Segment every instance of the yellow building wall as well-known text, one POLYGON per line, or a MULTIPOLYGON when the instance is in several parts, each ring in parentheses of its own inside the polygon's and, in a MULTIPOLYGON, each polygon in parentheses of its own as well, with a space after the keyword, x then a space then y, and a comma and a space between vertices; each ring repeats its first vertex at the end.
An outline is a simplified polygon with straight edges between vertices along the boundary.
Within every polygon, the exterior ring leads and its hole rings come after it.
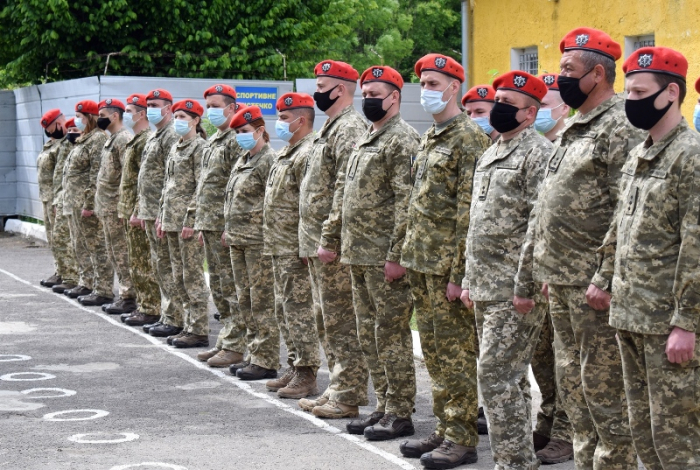
POLYGON ((683 106, 683 114, 692 125, 692 114, 698 95, 694 88, 695 81, 700 75, 700 0, 471 0, 470 86, 480 83, 489 83, 493 78, 488 72, 495 69, 500 74, 511 70, 511 49, 537 46, 539 58, 539 73, 558 73, 560 56, 559 42, 567 32, 577 27, 591 27, 605 31, 623 47, 623 56, 618 62, 618 71, 615 88, 618 93, 624 90, 623 61, 628 53, 625 49, 625 37, 655 34, 655 45, 669 47, 682 52, 689 61, 689 69, 687 78, 688 94, 683 106))

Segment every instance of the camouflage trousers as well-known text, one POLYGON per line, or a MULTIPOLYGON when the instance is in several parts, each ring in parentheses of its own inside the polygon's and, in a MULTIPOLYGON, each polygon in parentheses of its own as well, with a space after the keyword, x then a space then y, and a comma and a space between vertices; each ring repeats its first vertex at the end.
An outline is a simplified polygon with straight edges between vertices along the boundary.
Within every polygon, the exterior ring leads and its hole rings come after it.
POLYGON ((531 412, 531 395, 529 377, 529 367, 539 336, 542 323, 547 307, 544 297, 540 295, 535 300, 535 308, 525 316, 515 310, 512 301, 475 301, 474 308, 480 342, 480 352, 478 371, 478 378, 489 428, 489 437, 496 469, 521 469, 526 470, 539 468, 539 462, 535 454, 533 443, 531 412))
POLYGON ((108 258, 102 224, 97 216, 83 217, 80 208, 73 210, 71 219, 72 225, 71 236, 81 272, 79 284, 92 289, 94 294, 108 298, 113 298, 114 270, 108 258))
POLYGON ((103 214, 100 218, 103 228, 106 247, 108 255, 114 270, 116 272, 119 285, 119 296, 124 299, 135 299, 135 292, 129 268, 129 261, 128 248, 126 238, 126 229, 124 220, 118 218, 116 212, 103 214))
POLYGON ((376 411, 394 414, 402 418, 410 418, 415 404, 416 384, 410 321, 413 311, 410 289, 406 276, 390 283, 384 280, 384 266, 367 266, 351 265, 353 303, 360 345, 368 366, 377 399, 376 411))
MULTIPOLYGON (((53 254, 53 241, 52 243, 54 225, 55 221, 55 216, 53 212, 53 207, 50 201, 42 201, 42 206, 44 218, 43 219, 47 241, 49 247, 53 254)), ((55 260, 55 254, 54 257, 55 260)))
POLYGON ((407 273, 413 299, 424 360, 432 382, 433 412, 437 419, 436 433, 449 440, 462 446, 474 446, 478 445, 477 423, 478 404, 477 389, 477 360, 474 349, 475 322, 473 310, 466 309, 460 301, 449 302, 445 296, 446 286, 450 280, 448 276, 440 276, 420 273, 409 269, 407 273))
POLYGON ((170 253, 167 239, 158 238, 157 235, 154 221, 150 220, 145 220, 145 227, 150 249, 151 263, 156 279, 160 289, 160 322, 170 326, 182 327, 183 323, 184 309, 179 296, 177 294, 171 266, 170 253))
POLYGON ((692 360, 679 364, 669 363, 665 351, 668 335, 646 335, 618 330, 618 340, 621 353, 626 393, 629 409, 630 425, 635 446, 642 462, 647 470, 662 470, 700 469, 700 335, 696 335, 694 355, 692 360))
POLYGON ((229 249, 221 244, 221 232, 209 231, 202 231, 205 255, 207 260, 209 276, 209 286, 214 303, 219 312, 222 326, 217 339, 216 348, 232 351, 244 354, 246 349, 246 327, 239 309, 238 299, 232 269, 229 249))
POLYGON ((587 305, 585 295, 587 287, 553 285, 549 284, 550 312, 553 324, 557 382, 565 411, 572 425, 573 432, 574 459, 577 468, 598 470, 637 469, 637 458, 631 437, 625 396, 620 352, 615 338, 616 330, 609 325, 609 311, 596 311, 587 305))
POLYGON ((135 292, 136 300, 139 311, 147 315, 160 315, 160 291, 152 264, 149 242, 145 231, 140 227, 133 227, 125 220, 126 232, 126 237, 129 260, 129 269, 135 292))
MULTIPOLYGON (((321 305, 317 290, 311 273, 311 260, 309 257, 308 262, 309 267, 308 269, 310 277, 313 308, 317 332, 327 363, 329 372, 329 383, 333 382, 332 376, 336 361, 332 350, 329 345, 325 330, 321 305)), ((280 329, 286 344, 288 344, 288 331, 284 331, 280 329)), ((322 395, 326 398, 330 398, 330 388, 327 388, 322 395)))
MULTIPOLYGON (((92 289, 93 285, 94 275, 89 254, 86 250, 79 225, 79 221, 74 218, 73 211, 69 214, 64 216, 67 220, 69 225, 71 248, 75 257, 78 276, 77 285, 83 286, 92 289)), ((78 211, 78 217, 80 217, 80 211, 78 211)))
POLYGON ((280 336, 275 315, 274 278, 271 257, 262 254, 263 245, 247 246, 232 246, 230 248, 230 255, 241 314, 248 331, 247 337, 250 362, 264 368, 277 370, 280 366, 280 336))
POLYGON ((54 206, 56 210, 52 232, 52 250, 56 265, 56 270, 65 284, 78 285, 79 281, 78 267, 74 250, 71 240, 70 229, 70 216, 64 215, 62 205, 54 206))
POLYGON ((208 309, 209 291, 204 275, 204 251, 198 242, 197 237, 193 236, 188 239, 182 239, 180 232, 165 232, 169 251, 176 298, 184 308, 183 323, 183 331, 196 335, 209 335, 208 309))
POLYGON ((549 309, 547 304, 545 317, 543 321, 539 339, 532 358, 532 365, 533 374, 539 387, 542 398, 540 410, 537 414, 537 420, 534 432, 551 439, 557 439, 570 442, 572 433, 571 425, 561 402, 560 394, 556 383, 555 362, 553 345, 554 335, 549 309))
POLYGON ((288 349, 288 364, 298 367, 311 367, 315 373, 320 366, 319 341, 311 291, 311 286, 308 268, 302 262, 298 256, 272 256, 272 263, 274 276, 277 322, 288 349))

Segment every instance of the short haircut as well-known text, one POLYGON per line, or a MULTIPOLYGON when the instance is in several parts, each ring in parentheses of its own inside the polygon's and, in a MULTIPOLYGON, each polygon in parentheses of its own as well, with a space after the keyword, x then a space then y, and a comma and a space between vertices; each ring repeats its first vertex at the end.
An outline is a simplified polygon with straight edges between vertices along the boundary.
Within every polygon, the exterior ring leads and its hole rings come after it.
POLYGON ((534 97, 527 95, 525 95, 526 99, 526 103, 528 107, 534 106, 538 110, 539 110, 541 106, 541 102, 534 98, 534 97))
POLYGON ((120 108, 114 107, 107 107, 109 106, 102 108, 108 110, 109 113, 118 113, 119 119, 120 121, 123 120, 123 116, 124 112, 125 111, 120 108))
POLYGON ((223 95, 222 93, 221 97, 222 95, 225 105, 227 106, 233 103, 236 103, 236 99, 228 95, 223 95))
POLYGON ((616 74, 616 65, 614 60, 599 53, 584 50, 580 52, 579 57, 583 64, 586 71, 593 69, 597 65, 602 65, 605 73, 606 82, 610 85, 614 85, 616 74))
POLYGON ((655 81, 662 89, 673 83, 677 84, 679 88, 679 106, 682 104, 686 96, 687 91, 687 87, 686 82, 682 78, 663 73, 653 73, 654 79, 655 81))
POLYGON ((288 110, 295 116, 298 117, 305 117, 309 125, 313 126, 315 118, 315 110, 312 108, 297 108, 288 110))

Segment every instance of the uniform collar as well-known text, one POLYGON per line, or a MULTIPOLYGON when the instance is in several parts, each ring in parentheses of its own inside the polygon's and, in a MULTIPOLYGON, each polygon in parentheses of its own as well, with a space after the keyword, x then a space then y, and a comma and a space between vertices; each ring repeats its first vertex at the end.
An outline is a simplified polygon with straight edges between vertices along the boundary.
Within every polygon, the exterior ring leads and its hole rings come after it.
POLYGON ((352 104, 346 107, 340 111, 337 115, 332 118, 330 118, 325 122, 320 131, 319 134, 323 134, 334 125, 334 123, 342 117, 351 112, 354 108, 352 104))
POLYGON ((304 143, 312 139, 315 133, 312 131, 297 142, 295 144, 286 146, 280 151, 279 156, 280 158, 284 158, 288 156, 293 153, 296 149, 304 143))
POLYGON ((680 133, 687 130, 691 130, 685 118, 682 118, 681 122, 664 136, 662 139, 657 142, 653 142, 651 136, 647 136, 647 138, 643 144, 643 150, 638 157, 643 160, 650 161, 657 157, 665 148, 673 142, 680 133))
POLYGON ((124 127, 123 127, 118 131, 110 135, 108 140, 106 144, 107 145, 111 144, 116 137, 117 136, 122 133, 127 131, 128 130, 124 127))
POLYGON ((402 114, 398 113, 389 119, 381 128, 374 132, 371 123, 368 128, 368 129, 364 135, 362 141, 358 143, 358 146, 371 142, 376 139, 384 133, 389 129, 399 124, 401 120, 401 115, 402 114))
POLYGON ((217 129, 216 133, 212 135, 210 141, 213 142, 224 139, 225 138, 229 136, 230 136, 231 132, 235 131, 231 128, 227 128, 226 130, 222 131, 219 129, 217 129))
POLYGON ((485 167, 496 161, 502 160, 506 158, 516 150, 524 139, 535 131, 532 125, 523 130, 510 140, 504 141, 501 135, 498 139, 492 146, 493 151, 483 157, 477 161, 477 165, 481 167, 485 167))
POLYGON ((435 137, 453 128, 457 124, 468 118, 465 113, 461 113, 438 125, 435 121, 430 129, 435 137))
POLYGON ((599 116, 617 104, 624 100, 622 97, 617 94, 606 100, 588 113, 584 115, 578 112, 568 121, 566 126, 563 131, 577 124, 586 125, 599 116))
POLYGON ((244 155, 243 163, 242 168, 252 167, 254 162, 258 160, 262 156, 266 154, 271 151, 271 148, 268 142, 260 149, 260 151, 251 157, 249 150, 244 155))
POLYGON ((174 123, 174 119, 171 119, 168 123, 167 125, 160 129, 156 129, 155 136, 159 136, 164 132, 165 132, 170 129, 173 129, 174 123))

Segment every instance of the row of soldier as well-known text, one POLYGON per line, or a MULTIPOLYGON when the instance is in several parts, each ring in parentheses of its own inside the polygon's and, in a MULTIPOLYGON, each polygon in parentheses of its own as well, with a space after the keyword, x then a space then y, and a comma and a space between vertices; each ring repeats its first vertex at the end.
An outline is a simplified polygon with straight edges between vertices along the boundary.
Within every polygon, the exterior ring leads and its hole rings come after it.
POLYGON ((322 418, 355 418, 368 402, 367 385, 371 376, 377 399, 374 413, 348 423, 347 431, 375 441, 414 435, 412 419, 416 390, 409 321, 415 311, 425 363, 431 378, 436 431, 423 439, 402 441, 401 454, 419 459, 425 468, 450 468, 477 461, 478 379, 496 468, 527 469, 575 458, 576 468, 637 469, 637 455, 648 469, 700 468, 699 355, 695 333, 698 328, 699 136, 684 121, 679 110, 686 92, 687 59, 665 47, 641 48, 625 61, 627 99, 615 94, 613 87, 621 47, 603 31, 579 27, 561 39, 561 74, 538 77, 517 71, 500 75, 492 86, 475 86, 457 103, 465 70, 447 55, 429 54, 416 63, 423 107, 435 123, 422 137, 400 117, 402 76, 390 67, 372 66, 361 75, 346 63, 329 60, 316 65, 317 90, 314 96, 291 92, 278 99, 275 133, 289 145, 275 154, 259 107, 238 105, 233 88, 219 84, 205 91, 208 119, 218 130, 207 142, 200 125, 205 110, 193 99, 174 103, 166 89, 101 102, 81 101, 71 121, 54 109, 41 118, 49 140, 39 158, 39 182, 57 273, 42 284, 112 313, 177 347, 208 347, 207 303, 210 290, 223 325, 214 348, 197 354, 212 367, 227 367, 242 380, 269 379, 266 388, 322 418), (531 363, 544 397, 533 433, 528 372, 531 363), (329 364, 330 386, 318 397, 316 374, 320 365, 319 341, 329 364), (358 77, 368 124, 352 106, 358 77), (288 369, 278 378, 280 333, 286 345, 288 369), (319 132, 313 133, 314 104, 329 117, 319 132), (113 303, 112 283, 115 270, 119 281, 119 299, 113 303), (202 268, 207 259, 209 289, 202 268))

